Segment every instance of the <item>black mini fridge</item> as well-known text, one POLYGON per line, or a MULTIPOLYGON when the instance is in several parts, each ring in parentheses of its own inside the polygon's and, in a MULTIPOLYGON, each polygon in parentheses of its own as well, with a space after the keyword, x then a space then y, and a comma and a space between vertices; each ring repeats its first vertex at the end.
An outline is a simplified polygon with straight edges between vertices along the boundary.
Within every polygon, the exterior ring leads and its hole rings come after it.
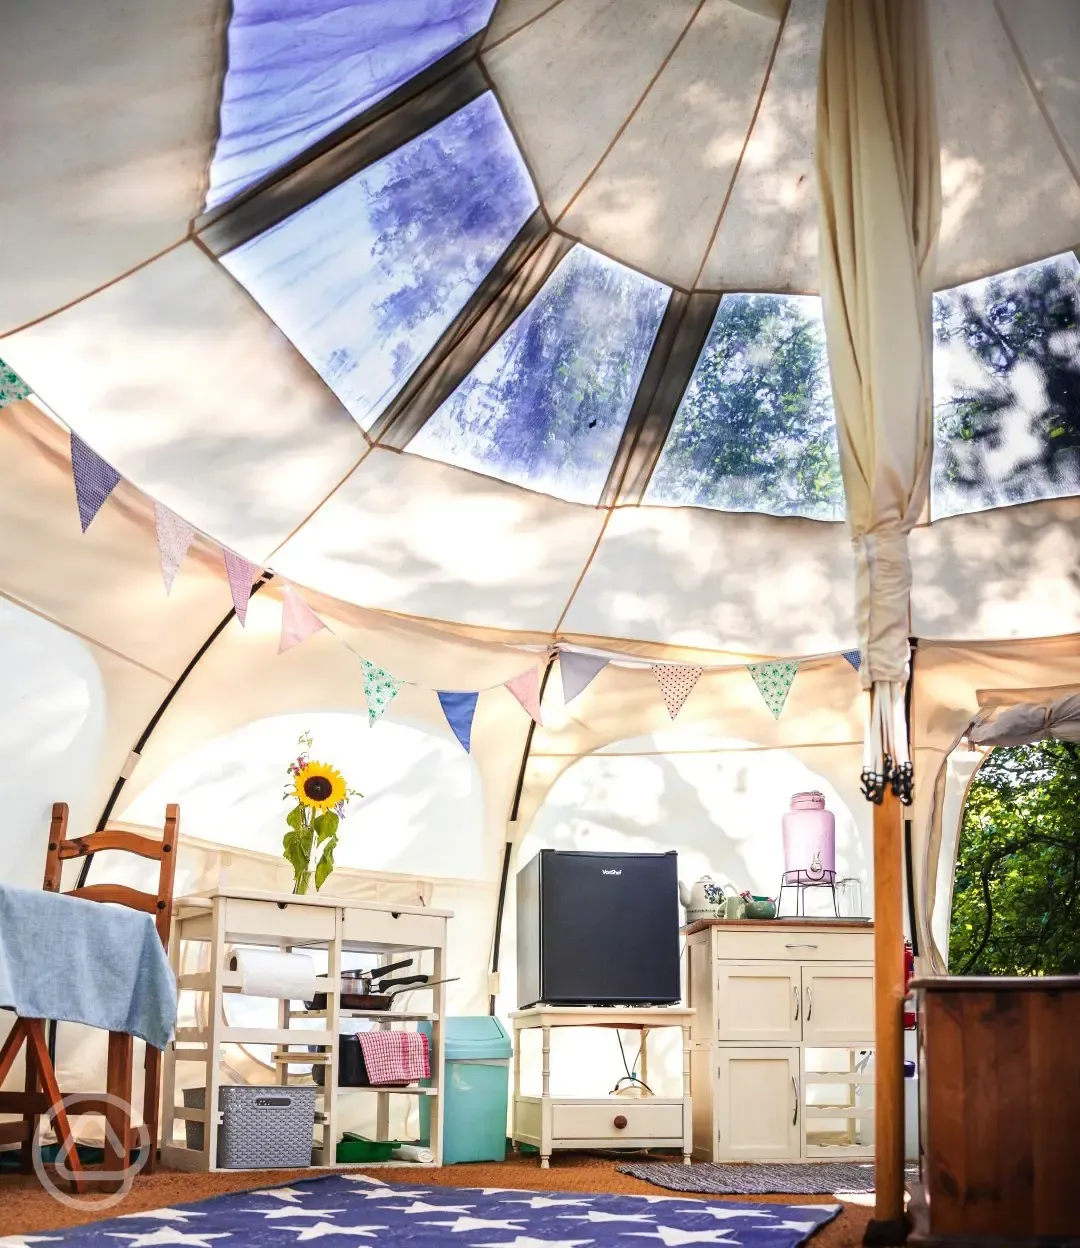
POLYGON ((680 919, 676 853, 592 853, 544 849, 516 875, 518 1008, 541 1003, 555 1005, 662 1005, 680 1001, 679 930, 680 919))

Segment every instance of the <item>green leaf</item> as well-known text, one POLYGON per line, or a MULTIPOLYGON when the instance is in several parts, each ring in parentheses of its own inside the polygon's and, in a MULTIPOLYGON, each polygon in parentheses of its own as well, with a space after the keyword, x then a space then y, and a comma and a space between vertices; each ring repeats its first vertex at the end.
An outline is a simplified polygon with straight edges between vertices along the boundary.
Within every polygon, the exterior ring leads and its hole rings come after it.
POLYGON ((286 815, 286 820, 289 826, 296 831, 300 831, 304 825, 304 809, 299 803, 286 815))
POLYGON ((336 834, 340 822, 339 817, 333 810, 326 810, 314 819, 314 828, 320 844, 336 834))
POLYGON ((316 867, 315 876, 315 885, 316 891, 320 889, 334 869, 334 853, 337 843, 337 837, 331 837, 325 842, 325 846, 316 867))

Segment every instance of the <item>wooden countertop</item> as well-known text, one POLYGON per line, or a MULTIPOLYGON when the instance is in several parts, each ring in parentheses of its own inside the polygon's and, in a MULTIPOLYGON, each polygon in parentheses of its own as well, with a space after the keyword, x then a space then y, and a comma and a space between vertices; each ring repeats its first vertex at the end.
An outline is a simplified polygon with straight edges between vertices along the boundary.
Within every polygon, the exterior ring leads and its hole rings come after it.
POLYGON ((935 992, 1040 992, 1080 991, 1080 975, 1009 977, 987 976, 947 976, 925 977, 912 980, 908 986, 909 991, 920 990, 935 992))
POLYGON ((723 927, 735 930, 795 930, 807 932, 823 933, 835 930, 848 931, 873 931, 873 920, 851 919, 818 920, 786 917, 777 919, 762 920, 744 919, 738 920, 716 919, 707 919, 699 920, 680 929, 682 933, 688 935, 703 931, 713 927, 723 927))

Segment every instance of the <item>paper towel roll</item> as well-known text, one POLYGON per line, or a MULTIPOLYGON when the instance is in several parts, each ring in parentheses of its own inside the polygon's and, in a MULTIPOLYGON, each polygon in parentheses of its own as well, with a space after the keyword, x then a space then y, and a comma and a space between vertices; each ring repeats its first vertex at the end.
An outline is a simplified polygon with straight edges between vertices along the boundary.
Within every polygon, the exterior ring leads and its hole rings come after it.
POLYGON ((241 992, 246 995, 283 998, 294 1000, 307 1000, 314 996, 318 988, 313 960, 307 955, 262 949, 237 951, 230 960, 230 968, 239 971, 241 978, 241 992))
POLYGON ((429 1148, 411 1145, 402 1145, 391 1152, 392 1159, 417 1163, 431 1164, 434 1160, 434 1154, 429 1148))

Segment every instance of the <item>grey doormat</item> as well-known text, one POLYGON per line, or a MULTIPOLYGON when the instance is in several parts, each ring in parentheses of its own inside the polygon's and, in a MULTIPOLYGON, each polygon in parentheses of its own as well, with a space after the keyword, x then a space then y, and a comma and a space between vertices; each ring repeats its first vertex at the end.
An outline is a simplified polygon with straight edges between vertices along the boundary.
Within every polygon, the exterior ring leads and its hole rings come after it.
MULTIPOLYGON (((678 1163, 660 1162, 620 1163, 616 1168, 620 1172, 670 1190, 725 1195, 762 1195, 769 1194, 834 1195, 869 1193, 874 1191, 874 1169, 872 1163, 838 1162, 771 1164, 736 1163, 732 1164, 696 1163, 688 1167, 678 1163)), ((906 1167, 906 1178, 909 1183, 917 1179, 918 1168, 911 1165, 906 1167)))

